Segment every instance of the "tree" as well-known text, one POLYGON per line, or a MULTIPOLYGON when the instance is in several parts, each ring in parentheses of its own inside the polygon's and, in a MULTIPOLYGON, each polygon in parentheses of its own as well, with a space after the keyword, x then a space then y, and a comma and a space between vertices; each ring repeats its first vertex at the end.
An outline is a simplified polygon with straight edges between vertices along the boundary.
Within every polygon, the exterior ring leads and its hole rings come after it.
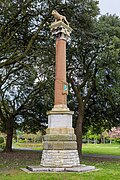
POLYGON ((113 126, 117 126, 120 124, 120 120, 119 97, 119 80, 118 80, 120 76, 119 71, 119 54, 120 50, 118 44, 120 40, 120 36, 118 32, 118 29, 120 29, 120 21, 119 17, 106 15, 100 18, 98 23, 99 29, 101 48, 103 48, 102 52, 100 54, 99 52, 98 63, 98 72, 96 78, 96 90, 89 100, 89 106, 86 110, 86 118, 88 122, 88 125, 92 124, 97 131, 102 132, 107 129, 111 129, 113 126))
POLYGON ((113 138, 119 141, 117 142, 120 142, 120 127, 115 128, 115 127, 111 129, 112 130, 108 132, 110 133, 108 133, 111 140, 113 138))
MULTIPOLYGON (((86 18, 85 24, 80 23, 81 18, 79 10, 72 16, 73 22, 71 18, 71 24, 74 23, 73 29, 74 31, 73 36, 70 42, 71 49, 69 46, 67 61, 68 79, 70 83, 73 90, 72 92, 75 96, 73 101, 77 103, 73 110, 77 111, 76 131, 78 147, 79 155, 81 154, 82 142, 82 128, 91 124, 98 128, 103 127, 111 128, 115 122, 117 125, 119 122, 119 114, 118 110, 119 102, 119 83, 118 79, 119 75, 119 45, 118 47, 120 37, 118 31, 120 28, 119 24, 120 22, 119 18, 115 16, 111 16, 107 15, 102 17, 98 20, 93 17, 97 15, 97 7, 94 3, 96 10, 92 8, 94 13, 88 15, 84 8, 85 14, 83 12, 82 18, 84 14, 86 18), (113 121, 114 117, 116 120, 113 121)), ((77 6, 81 5, 78 2, 77 6)))
POLYGON ((6 123, 9 118, 13 119, 11 124, 15 126, 17 121, 24 117, 24 122, 21 124, 30 131, 32 123, 36 123, 38 125, 31 130, 34 131, 40 124, 34 119, 46 119, 44 114, 46 107, 51 109, 53 94, 51 86, 54 73, 53 74, 54 64, 54 40, 50 37, 49 26, 52 20, 51 16, 51 12, 54 8, 60 13, 66 16, 73 30, 71 35, 71 39, 68 43, 67 54, 67 77, 70 84, 70 91, 68 104, 75 112, 74 119, 76 120, 75 125, 79 155, 81 154, 82 142, 82 126, 87 127, 91 124, 97 128, 102 124, 101 119, 103 120, 105 126, 110 127, 113 123, 112 117, 116 117, 116 125, 119 121, 119 111, 115 109, 119 106, 118 96, 119 92, 118 84, 119 74, 118 66, 119 54, 119 18, 115 16, 104 16, 98 20, 96 17, 99 12, 97 1, 78 0, 62 1, 36 1, 21 1, 21 4, 17 1, 3 1, 1 6, 6 7, 0 9, 2 15, 0 20, 1 36, 0 34, 1 46, 1 60, 0 58, 1 75, 0 79, 1 87, 0 91, 2 99, 1 98, 0 114, 2 126, 6 123), (45 108, 38 110, 39 104, 41 108, 45 101, 43 100, 49 100, 46 104, 45 108), (39 90, 44 90, 45 97, 39 90), (38 100, 40 96, 41 94, 41 100, 38 100), (9 15, 5 13, 9 11, 9 15), (108 112, 104 111, 104 107, 108 112))
MULTIPOLYGON (((6 131, 7 137, 5 151, 12 151, 12 145, 13 129, 17 127, 24 118, 30 117, 33 111, 26 105, 31 103, 34 96, 43 95, 42 91, 45 93, 43 89, 45 86, 45 82, 47 83, 45 72, 47 72, 47 69, 44 69, 45 63, 43 67, 42 64, 43 59, 49 59, 45 56, 47 50, 43 52, 44 47, 43 34, 45 28, 48 28, 47 18, 49 18, 53 7, 49 8, 48 3, 45 7, 45 0, 40 3, 38 8, 38 1, 7 1, 2 1, 0 10, 1 14, 0 21, 0 74, 0 93, 1 97, 0 102, 0 122, 3 131, 6 131), (35 53, 38 52, 38 47, 40 56, 38 59, 38 54, 35 53), (26 117, 25 112, 27 112, 27 116, 26 117), (38 41, 35 39, 38 38, 38 41), (42 39, 42 42, 39 40, 42 39)), ((37 120, 39 117, 37 115, 37 120)))
POLYGON ((98 13, 98 11, 97 2, 93 1, 76 1, 75 5, 74 3, 72 0, 69 5, 71 7, 71 22, 73 30, 73 32, 71 40, 68 46, 69 47, 67 59, 68 80, 71 85, 73 92, 72 92, 75 96, 75 101, 77 101, 76 109, 72 109, 77 112, 76 131, 77 140, 77 144, 79 155, 80 156, 81 155, 82 145, 82 127, 83 121, 85 114, 85 109, 88 103, 88 101, 95 87, 95 78, 97 71, 96 62, 96 58, 98 54, 98 48, 96 41, 97 41, 97 37, 95 33, 95 18, 98 13))

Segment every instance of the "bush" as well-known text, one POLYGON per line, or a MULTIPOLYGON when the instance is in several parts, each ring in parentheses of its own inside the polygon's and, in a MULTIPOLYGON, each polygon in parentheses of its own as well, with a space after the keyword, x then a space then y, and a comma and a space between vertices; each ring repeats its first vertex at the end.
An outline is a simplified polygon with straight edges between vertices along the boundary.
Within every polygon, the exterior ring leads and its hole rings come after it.
POLYGON ((25 143, 27 141, 23 139, 19 139, 18 142, 21 143, 25 143))
POLYGON ((38 134, 36 138, 35 137, 35 142, 38 143, 42 143, 42 137, 43 139, 42 135, 38 136, 38 134))
POLYGON ((0 144, 4 143, 4 138, 2 137, 0 137, 0 144))
POLYGON ((115 143, 116 141, 116 143, 120 143, 120 139, 116 139, 115 143))
POLYGON ((3 149, 5 148, 5 143, 1 143, 3 144, 0 144, 0 148, 3 149))

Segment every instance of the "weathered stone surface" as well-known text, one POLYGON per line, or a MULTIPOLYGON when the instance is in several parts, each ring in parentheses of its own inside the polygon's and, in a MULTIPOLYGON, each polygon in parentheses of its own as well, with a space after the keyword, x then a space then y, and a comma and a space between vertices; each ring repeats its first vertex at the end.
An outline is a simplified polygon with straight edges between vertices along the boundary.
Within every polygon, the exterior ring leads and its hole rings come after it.
POLYGON ((74 129, 72 128, 64 128, 60 127, 62 128, 47 128, 46 133, 47 134, 74 134, 74 129))
POLYGON ((76 137, 75 134, 46 134, 45 136, 44 134, 43 140, 46 141, 76 141, 76 137))
POLYGON ((45 167, 68 167, 79 166, 80 164, 78 155, 78 151, 76 150, 43 150, 42 158, 41 161, 41 165, 45 167))
MULTIPOLYGON (((71 127, 66 127, 66 124, 64 127, 48 128, 47 129, 46 134, 43 139, 43 149, 44 149, 42 154, 41 165, 45 167, 69 167, 78 166, 80 165, 79 160, 79 158, 77 148, 76 137, 74 133, 74 129, 71 127)), ((54 118, 54 121, 60 125, 59 121, 56 121, 54 118)), ((54 124, 53 120, 51 123, 53 123, 54 124)), ((64 123, 63 121, 62 124, 64 123)), ((57 117, 56 115, 55 117, 57 117)))
POLYGON ((64 142, 64 147, 65 151, 67 148, 68 150, 71 149, 73 149, 71 150, 77 149, 77 145, 76 141, 74 142, 70 141, 72 142, 64 142))
POLYGON ((74 111, 70 111, 66 104, 61 104, 57 105, 54 105, 54 106, 51 111, 48 111, 47 114, 48 115, 63 114, 67 114, 72 115, 74 114, 74 111))
POLYGON ((60 114, 60 112, 57 114, 52 114, 48 115, 48 128, 60 128, 58 127, 67 128, 72 128, 72 114, 60 114))
POLYGON ((43 149, 48 150, 73 150, 77 149, 77 145, 76 141, 44 141, 43 144, 43 149))
POLYGON ((36 166, 29 166, 26 168, 22 168, 20 169, 28 173, 32 173, 35 172, 33 173, 42 172, 88 172, 98 170, 97 168, 96 170, 94 166, 88 166, 80 164, 82 165, 75 167, 66 167, 68 168, 64 167, 61 168, 57 167, 50 167, 36 166))

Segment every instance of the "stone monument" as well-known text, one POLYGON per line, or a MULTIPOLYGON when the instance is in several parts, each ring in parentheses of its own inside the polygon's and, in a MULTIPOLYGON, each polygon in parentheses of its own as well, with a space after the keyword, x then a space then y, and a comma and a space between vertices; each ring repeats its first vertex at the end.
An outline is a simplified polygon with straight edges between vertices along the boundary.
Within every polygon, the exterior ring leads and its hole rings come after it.
POLYGON ((68 22, 64 16, 60 15, 57 11, 53 10, 52 14, 55 18, 55 22, 52 23, 50 27, 52 32, 52 35, 55 36, 56 40, 56 68, 55 73, 56 71, 55 79, 54 102, 54 106, 52 110, 47 113, 48 115, 48 128, 46 132, 46 134, 43 139, 43 151, 41 163, 42 166, 57 167, 68 167, 79 166, 80 163, 79 160, 77 148, 76 137, 74 133, 74 129, 72 127, 72 118, 73 112, 68 109, 67 104, 68 84, 66 81, 66 42, 69 37, 72 30, 72 28, 70 27, 68 22))
POLYGON ((46 135, 43 138, 43 149, 41 163, 39 167, 37 167, 29 166, 28 169, 34 171, 83 171, 92 170, 95 168, 91 166, 85 168, 80 163, 77 148, 76 137, 74 133, 74 129, 72 127, 72 116, 74 112, 69 110, 67 106, 68 82, 67 84, 66 79, 66 42, 69 37, 72 30, 65 16, 60 15, 56 10, 52 10, 52 14, 55 18, 55 22, 52 23, 50 27, 52 32, 52 35, 55 36, 56 40, 56 69, 55 80, 54 101, 54 106, 52 110, 48 112, 47 111, 48 117, 48 127, 46 131, 46 135))

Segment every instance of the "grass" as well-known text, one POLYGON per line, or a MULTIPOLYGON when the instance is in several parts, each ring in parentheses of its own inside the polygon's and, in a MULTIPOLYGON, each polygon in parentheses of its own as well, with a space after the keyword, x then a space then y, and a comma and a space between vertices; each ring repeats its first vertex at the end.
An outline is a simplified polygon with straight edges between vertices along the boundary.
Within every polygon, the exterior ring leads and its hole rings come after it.
POLYGON ((34 150, 42 150, 43 148, 43 144, 41 143, 15 143, 14 142, 13 147, 20 148, 30 148, 34 150))
POLYGON ((112 166, 109 163, 107 166, 108 167, 103 169, 105 170, 96 171, 98 172, 81 173, 45 173, 31 174, 27 174, 21 171, 17 170, 12 171, 11 173, 9 172, 3 176, 1 176, 1 180, 89 180, 87 179, 96 180, 118 180, 120 176, 119 169, 117 170, 113 170, 112 166))
POLYGON ((86 154, 100 154, 111 155, 120 156, 120 144, 83 144, 83 153, 86 154))
MULTIPOLYGON (((15 150, 11 153, 0 152, 0 180, 90 180, 88 179, 95 180, 116 180, 120 179, 120 159, 103 158, 89 157, 85 157, 83 158, 81 163, 84 164, 89 165, 93 165, 100 170, 97 171, 80 173, 34 173, 28 174, 21 170, 19 169, 30 165, 39 165, 40 163, 41 153, 37 151, 17 150, 15 150)), ((99 144, 99 145, 90 144, 87 144, 83 145, 83 152, 86 153, 104 154, 108 154, 112 151, 111 155, 120 155, 120 145, 111 145, 107 144, 103 145, 99 144), (115 148, 116 149, 118 150, 116 152, 115 148)))
MULTIPOLYGON (((111 144, 83 144, 83 154, 100 154, 111 155, 120 156, 120 144, 116 144, 115 143, 111 144)), ((34 150, 42 150, 43 148, 43 147, 42 143, 16 143, 15 142, 14 147, 21 148, 30 148, 34 150)))
POLYGON ((120 160, 118 161, 99 158, 84 158, 82 161, 82 163, 97 166, 95 167, 100 169, 100 170, 92 172, 80 173, 38 173, 28 174, 20 170, 21 167, 26 167, 26 165, 39 165, 40 161, 40 153, 36 152, 20 151, 16 151, 12 153, 0 153, 0 165, 1 163, 0 170, 0 180, 80 180, 87 180, 89 179, 94 180, 98 179, 96 180, 118 180, 120 176, 120 160))
POLYGON ((94 180, 98 179, 96 180, 118 180, 120 177, 120 160, 113 160, 101 158, 89 158, 87 157, 83 159, 82 163, 91 165, 95 165, 95 167, 100 169, 101 170, 91 172, 81 173, 34 173, 28 174, 20 170, 21 167, 25 167, 28 165, 39 165, 40 161, 41 154, 37 152, 23 151, 15 151, 12 153, 6 153, 0 152, 0 180, 80 180, 87 180, 89 179, 94 180))

